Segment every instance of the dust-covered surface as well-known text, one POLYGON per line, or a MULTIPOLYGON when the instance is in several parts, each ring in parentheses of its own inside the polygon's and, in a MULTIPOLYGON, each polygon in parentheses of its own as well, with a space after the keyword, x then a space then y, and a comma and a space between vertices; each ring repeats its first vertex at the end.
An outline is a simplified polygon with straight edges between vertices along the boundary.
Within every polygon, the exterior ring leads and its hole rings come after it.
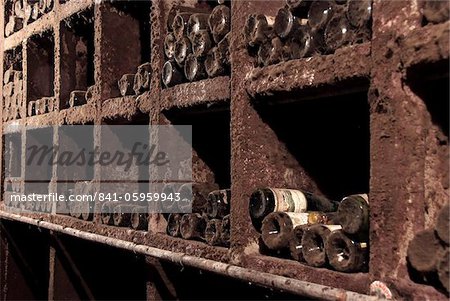
POLYGON ((338 49, 334 55, 330 55, 316 56, 309 58, 293 60, 262 68, 256 68, 246 75, 247 91, 251 96, 262 95, 271 95, 277 92, 287 92, 299 90, 305 88, 319 87, 325 84, 332 85, 341 81, 351 79, 368 77, 371 69, 370 50, 370 43, 347 47, 342 49, 338 49))
MULTIPOLYGON (((231 171, 232 204, 231 209, 231 249, 212 247, 200 242, 170 237, 163 233, 165 228, 165 220, 150 221, 150 227, 154 232, 138 231, 79 220, 66 216, 44 215, 32 216, 67 227, 168 250, 224 262, 229 262, 256 270, 364 293, 368 292, 369 283, 375 280, 384 281, 398 298, 412 300, 427 297, 433 300, 445 299, 445 295, 430 286, 410 281, 406 261, 407 246, 417 231, 434 226, 439 210, 448 200, 449 191, 448 130, 448 117, 443 121, 437 112, 445 111, 445 107, 433 108, 430 91, 423 91, 429 84, 422 81, 431 74, 422 71, 435 71, 437 65, 448 68, 449 48, 449 23, 421 25, 421 15, 416 1, 374 1, 373 16, 373 38, 371 42, 338 50, 335 54, 290 61, 263 68, 253 68, 253 59, 248 54, 241 30, 249 13, 262 13, 269 16, 274 16, 282 1, 232 1, 231 77, 221 77, 183 84, 166 90, 161 88, 161 68, 164 62, 163 39, 166 32, 167 13, 173 5, 195 6, 194 1, 153 1, 149 17, 151 29, 149 36, 141 40, 149 43, 152 69, 150 91, 139 96, 118 97, 116 82, 123 74, 132 72, 141 62, 135 49, 118 62, 113 58, 125 53, 123 45, 138 39, 134 31, 130 34, 124 27, 118 32, 114 30, 116 12, 105 5, 94 6, 94 1, 71 1, 55 4, 54 10, 4 40, 4 50, 13 49, 29 37, 50 30, 55 34, 59 29, 59 21, 89 7, 94 7, 95 27, 95 50, 94 65, 95 91, 91 102, 81 106, 27 118, 23 123, 32 126, 59 124, 100 124, 103 120, 133 123, 137 115, 148 114, 151 124, 167 123, 163 111, 169 109, 186 110, 194 105, 230 101, 231 171), (339 94, 339 89, 350 90, 362 79, 369 82, 367 99, 370 109, 370 260, 368 273, 345 274, 330 270, 313 268, 294 261, 259 255, 257 244, 259 235, 253 227, 248 214, 248 199, 254 189, 261 186, 301 188, 323 194, 316 178, 308 172, 282 140, 273 125, 264 120, 254 105, 256 100, 263 100, 267 97, 296 99, 304 96, 306 90, 339 94)), ((214 171, 194 154, 193 177, 199 182, 213 181, 214 171)), ((55 67, 55 97, 59 95, 61 70, 55 67)), ((55 48, 55 61, 60 60, 58 44, 55 48)), ((123 24, 138 27, 133 21, 122 20, 123 24)), ((285 129, 295 135, 296 129, 285 129)))
POLYGON ((222 101, 230 99, 230 91, 229 76, 223 76, 210 79, 207 79, 196 82, 177 85, 173 87, 162 90, 160 101, 161 108, 166 109, 176 107, 185 107, 203 103, 222 101))

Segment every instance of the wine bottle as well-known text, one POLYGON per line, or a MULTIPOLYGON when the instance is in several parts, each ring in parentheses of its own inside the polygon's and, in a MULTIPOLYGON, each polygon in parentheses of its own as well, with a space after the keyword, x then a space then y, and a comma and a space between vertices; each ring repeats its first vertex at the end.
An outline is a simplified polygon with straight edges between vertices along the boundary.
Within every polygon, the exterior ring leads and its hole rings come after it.
POLYGON ((230 24, 231 20, 230 9, 228 6, 223 5, 219 5, 214 8, 209 17, 209 25, 211 33, 212 33, 213 39, 217 44, 222 40, 225 35, 229 33, 230 29, 230 24))
POLYGON ((91 85, 93 86, 89 86, 87 89, 85 97, 87 103, 89 103, 93 101, 93 99, 95 91, 95 85, 91 85))
POLYGON ((436 268, 440 258, 440 254, 443 254, 444 248, 433 229, 426 229, 418 232, 408 245, 407 254, 407 258, 412 267, 416 270, 423 273, 434 272, 436 271, 436 268))
POLYGON ((191 82, 200 80, 206 78, 207 76, 204 65, 203 63, 199 61, 198 57, 194 56, 193 54, 189 54, 185 60, 184 69, 184 73, 186 78, 191 82))
POLYGON ((450 291, 449 271, 450 269, 450 254, 448 246, 442 254, 441 254, 437 267, 437 271, 439 280, 444 288, 448 291, 446 292, 449 293, 450 291))
POLYGON ((209 32, 206 30, 199 30, 190 36, 192 48, 192 53, 197 57, 202 57, 206 56, 210 49, 212 48, 213 44, 211 40, 209 32))
POLYGON ((204 213, 206 210, 207 197, 210 191, 215 190, 217 186, 207 183, 186 183, 181 186, 178 191, 180 195, 179 208, 180 206, 180 212, 187 213, 193 212, 194 213, 204 213))
POLYGON ((261 45, 258 51, 258 62, 260 66, 266 66, 278 63, 285 60, 289 58, 289 50, 284 44, 279 37, 275 37, 271 40, 267 41, 261 45))
POLYGON ((114 221, 113 220, 113 203, 111 202, 106 202, 102 204, 101 211, 101 219, 102 223, 108 225, 112 225, 114 221))
POLYGON ((343 232, 353 235, 360 235, 367 236, 369 227, 369 207, 368 198, 367 194, 359 194, 355 195, 351 195, 344 198, 341 202, 337 211, 337 218, 339 222, 342 226, 343 232))
POLYGON ((167 223, 167 234, 174 237, 179 237, 181 236, 180 229, 180 223, 182 216, 181 214, 177 213, 172 213, 168 216, 167 223))
POLYGON ((312 2, 312 0, 285 0, 287 7, 298 17, 303 18, 307 18, 309 8, 312 2))
POLYGON ((36 106, 36 105, 35 101, 29 101, 28 104, 27 112, 28 114, 26 115, 31 116, 37 115, 36 114, 36 110, 35 112, 36 106))
POLYGON ((131 214, 131 227, 136 230, 147 230, 148 222, 148 216, 147 207, 138 205, 133 207, 131 214))
POLYGON ((118 87, 120 92, 122 96, 133 95, 134 93, 133 87, 135 74, 125 74, 119 79, 118 83, 118 87))
POLYGON ((186 37, 185 38, 184 36, 176 40, 174 51, 174 56, 175 60, 180 67, 184 67, 184 62, 186 58, 191 52, 192 48, 190 40, 186 37))
POLYGON ((173 21, 172 28, 174 34, 177 39, 181 39, 183 36, 187 35, 187 28, 189 19, 192 13, 190 12, 178 12, 175 16, 173 21))
POLYGON ((190 17, 188 21, 187 28, 187 36, 190 37, 194 34, 201 30, 205 30, 208 31, 209 29, 209 24, 208 22, 209 18, 209 14, 201 13, 195 13, 190 16, 190 17))
POLYGON ((164 43, 164 52, 167 59, 170 60, 174 58, 174 51, 176 39, 173 33, 169 33, 165 36, 164 43))
POLYGON ((205 240, 208 244, 213 246, 217 246, 222 244, 221 236, 222 230, 222 220, 216 219, 212 219, 207 222, 207 224, 205 230, 205 240))
POLYGON ((318 224, 310 226, 304 231, 302 239, 302 253, 305 260, 308 265, 315 267, 322 267, 326 265, 327 261, 326 251, 325 248, 326 242, 331 233, 341 229, 341 225, 324 225, 318 224))
POLYGON ((216 190, 209 193, 207 200, 206 208, 206 212, 209 218, 216 218, 221 219, 230 213, 231 193, 231 189, 225 189, 221 190, 216 190))
POLYGON ((328 0, 316 0, 311 3, 308 13, 308 23, 310 27, 316 29, 321 28, 325 28, 328 22, 331 18, 335 10, 335 6, 333 2, 328 0))
POLYGON ((311 46, 311 42, 310 29, 308 25, 304 25, 299 27, 297 31, 296 35, 291 36, 286 42, 286 46, 289 50, 289 54, 288 54, 291 59, 298 59, 311 56, 312 52, 311 46))
POLYGON ((261 236, 264 243, 269 249, 274 250, 281 249, 289 247, 289 243, 292 238, 293 230, 296 226, 301 225, 306 225, 308 222, 308 213, 280 212, 272 212, 265 217, 262 223, 261 230, 262 235, 261 236))
POLYGON ((149 89, 150 85, 152 68, 150 63, 147 62, 138 66, 134 79, 133 89, 136 95, 138 95, 149 89))
POLYGON ((261 14, 251 14, 246 18, 246 23, 244 29, 244 37, 247 45, 251 47, 259 46, 264 43, 271 38, 271 34, 273 29, 274 21, 275 23, 275 18, 270 16, 266 16, 261 14))
MULTIPOLYGON (((346 13, 349 23, 354 27, 358 29, 366 27, 370 27, 371 22, 372 8, 372 0, 348 0, 347 9, 346 13)), ((441 2, 439 1, 432 1, 435 2, 441 2)))
POLYGON ((447 204, 440 210, 437 219, 435 228, 438 236, 445 244, 449 245, 450 233, 449 235, 450 223, 450 218, 449 213, 450 209, 449 204, 447 204))
POLYGON ((179 202, 175 201, 177 190, 178 192, 178 185, 174 183, 165 183, 163 187, 161 193, 165 195, 166 196, 166 200, 160 202, 162 208, 161 209, 161 213, 176 213, 180 211, 178 204, 179 202))
POLYGON ((113 212, 113 221, 115 226, 122 227, 128 227, 130 226, 132 206, 130 205, 120 204, 116 206, 115 205, 113 212))
POLYGON ((346 18, 340 15, 335 15, 328 23, 325 30, 324 35, 325 39, 325 43, 327 47, 327 52, 333 53, 336 50, 344 46, 351 44, 354 36, 351 28, 346 18))
POLYGON ((197 213, 188 213, 183 215, 180 221, 180 233, 182 238, 191 240, 195 239, 196 240, 203 240, 206 226, 206 221, 201 214, 197 213))
POLYGON ((297 225, 292 232, 292 236, 290 240, 289 241, 289 248, 291 257, 295 260, 300 262, 304 262, 305 261, 303 256, 302 249, 302 239, 304 232, 308 227, 308 225, 297 225))
POLYGON ((299 213, 309 211, 332 212, 336 211, 338 203, 323 197, 318 196, 308 192, 290 189, 270 188, 262 188, 253 192, 250 198, 249 207, 249 211, 252 222, 256 229, 259 231, 263 218, 272 212, 295 212, 299 213))
POLYGON ((227 73, 230 62, 229 61, 229 34, 222 39, 217 46, 212 48, 208 53, 205 59, 204 66, 205 64, 205 69, 209 77, 215 77, 223 75, 227 73))
POLYGON ((171 87, 176 85, 182 83, 184 78, 183 74, 177 67, 174 61, 171 60, 166 62, 165 63, 162 70, 162 80, 163 84, 167 87, 171 87))
POLYGON ((230 214, 227 215, 222 218, 222 223, 221 240, 224 245, 222 246, 229 247, 230 243, 230 231, 231 227, 230 214))
POLYGON ((69 104, 70 107, 80 106, 81 105, 86 104, 86 100, 85 96, 87 91, 75 90, 70 93, 69 104))
POLYGON ((328 260, 331 266, 338 271, 345 272, 357 272, 361 271, 366 267, 368 256, 368 244, 365 242, 357 242, 346 236, 346 234, 341 230, 331 232, 326 241, 325 248, 328 260))
POLYGON ((307 19, 301 19, 296 17, 292 14, 291 10, 286 7, 283 7, 278 10, 273 27, 276 34, 280 38, 284 39, 290 36, 296 35, 298 30, 301 25, 306 25, 307 19))

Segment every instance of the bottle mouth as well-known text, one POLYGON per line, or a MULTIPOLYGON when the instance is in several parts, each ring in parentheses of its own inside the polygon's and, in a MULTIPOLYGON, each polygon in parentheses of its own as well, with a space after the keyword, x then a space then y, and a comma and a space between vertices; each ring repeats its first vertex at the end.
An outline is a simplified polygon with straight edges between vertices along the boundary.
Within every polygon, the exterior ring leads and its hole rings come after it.
POLYGON ((177 14, 174 19, 173 22, 172 28, 175 34, 179 36, 181 36, 184 30, 184 21, 182 16, 177 14))
POLYGON ((208 196, 207 206, 206 209, 207 215, 211 217, 215 217, 217 214, 217 204, 218 200, 216 196, 212 193, 211 192, 208 196))
POLYGON ((186 77, 189 81, 193 81, 197 73, 198 67, 196 58, 192 55, 189 55, 185 62, 185 73, 186 77))
POLYGON ((266 204, 264 194, 259 190, 253 193, 250 198, 250 204, 249 208, 250 214, 251 217, 256 219, 264 217, 267 207, 266 209, 266 204))
POLYGON ((173 58, 174 54, 174 47, 175 39, 173 35, 174 34, 168 34, 165 39, 164 42, 164 49, 166 57, 169 59, 173 58))
POLYGON ((294 19, 294 17, 290 11, 286 8, 280 8, 276 16, 274 25, 274 29, 276 33, 279 37, 284 38, 288 36, 291 32, 293 27, 294 19))
POLYGON ((169 85, 172 79, 173 67, 172 65, 169 61, 165 63, 163 67, 162 78, 163 82, 166 86, 169 85))

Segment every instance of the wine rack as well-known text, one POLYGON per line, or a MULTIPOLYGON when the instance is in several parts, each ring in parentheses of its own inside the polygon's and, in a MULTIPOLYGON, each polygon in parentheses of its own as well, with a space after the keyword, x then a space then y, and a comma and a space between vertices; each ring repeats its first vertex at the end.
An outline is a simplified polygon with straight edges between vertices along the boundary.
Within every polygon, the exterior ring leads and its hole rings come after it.
MULTIPOLYGON (((155 214, 148 215, 148 226, 139 230, 102 224, 100 216, 95 214, 86 219, 58 213, 50 204, 42 213, 20 213, 10 204, 1 204, 1 294, 4 299, 118 298, 155 299, 163 297, 212 298, 218 293, 211 288, 218 284, 229 289, 224 296, 235 297, 234 287, 243 288, 242 296, 258 296, 268 292, 240 280, 280 289, 280 282, 257 282, 252 276, 284 277, 285 292, 297 292, 292 284, 299 281, 360 294, 373 294, 373 281, 379 281, 397 298, 416 296, 437 300, 449 298, 442 288, 418 281, 408 266, 407 246, 417 232, 433 227, 438 213, 448 199, 448 99, 449 21, 431 22, 422 16, 423 7, 407 1, 372 1, 371 38, 365 42, 344 46, 324 54, 292 59, 265 66, 256 66, 243 33, 249 14, 276 15, 285 1, 226 1, 224 5, 230 8, 231 31, 227 35, 230 67, 222 74, 166 86, 161 82, 166 58, 164 45, 171 13, 180 7, 177 1, 93 1, 56 0, 35 19, 13 29, 0 44, 2 79, 8 69, 22 72, 22 102, 14 101, 18 114, 9 114, 4 83, 0 87, 2 98, 2 167, 10 172, 2 175, 3 201, 12 193, 34 191, 32 178, 45 183, 39 193, 66 192, 80 183, 64 183, 66 176, 56 166, 49 169, 25 167, 28 145, 37 142, 77 148, 86 143, 93 147, 108 144, 93 127, 84 141, 62 141, 71 137, 57 131, 42 132, 41 125, 193 125, 193 181, 215 185, 215 189, 231 189, 231 246, 212 246, 202 241, 169 236, 166 232, 167 216, 155 214), (260 187, 304 189, 337 200, 349 194, 365 192, 369 194, 370 218, 368 271, 345 273, 323 268, 314 268, 285 257, 270 256, 259 248, 259 233, 254 229, 248 211, 250 194, 260 187), (146 62, 147 87, 121 94, 118 82, 127 73, 129 83, 146 62), (205 260, 218 274, 222 264, 229 265, 226 274, 237 268, 249 269, 248 275, 232 274, 232 280, 207 272, 197 274, 205 260), (120 241, 122 248, 131 250, 127 243, 157 255, 157 259, 106 246, 114 239, 120 241), (193 261, 182 272, 177 265, 186 258, 193 261), (65 228, 75 236, 84 233, 82 238, 68 237, 65 228), (86 241, 91 236, 99 237, 95 243, 86 241), (23 223, 39 224, 40 229, 23 223)), ((110 189, 102 177, 106 170, 97 165, 93 169, 76 171, 96 189, 110 189)), ((209 12, 219 5, 215 2, 188 0, 182 6, 189 12, 209 12)), ((4 30, 12 14, 15 1, 5 0, 0 15, 0 27, 4 30)), ((276 291, 267 294, 276 298, 296 298, 276 291)), ((152 191, 146 183, 140 183, 139 191, 152 191)), ((35 1, 18 1, 34 5, 35 1)))

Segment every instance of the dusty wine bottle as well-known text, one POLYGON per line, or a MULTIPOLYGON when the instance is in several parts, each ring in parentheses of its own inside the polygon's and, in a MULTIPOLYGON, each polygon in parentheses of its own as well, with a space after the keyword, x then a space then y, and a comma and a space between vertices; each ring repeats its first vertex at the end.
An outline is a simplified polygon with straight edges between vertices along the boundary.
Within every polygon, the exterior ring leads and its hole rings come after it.
POLYGON ((353 32, 346 18, 344 18, 340 15, 336 15, 329 21, 326 27, 324 34, 325 39, 325 43, 327 47, 327 52, 331 53, 340 48, 347 45, 352 43, 353 37, 354 37, 353 32))
POLYGON ((341 202, 337 211, 337 218, 339 222, 342 226, 343 232, 353 235, 367 235, 369 227, 369 207, 368 198, 367 194, 358 194, 356 195, 351 195, 344 198, 341 202))
POLYGON ((222 230, 222 220, 216 219, 212 219, 207 222, 207 224, 205 230, 205 240, 208 244, 213 246, 217 246, 222 244, 221 236, 222 230))
POLYGON ((312 0, 286 0, 285 2, 287 6, 295 15, 301 18, 307 18, 309 8, 312 2, 312 0))
POLYGON ((131 227, 136 230, 146 230, 148 225, 148 218, 147 207, 138 205, 133 207, 131 214, 131 227))
POLYGON ((130 226, 132 206, 130 205, 121 204, 116 206, 115 205, 113 212, 113 221, 115 226, 122 227, 126 227, 130 226))
POLYGON ((291 59, 298 59, 310 56, 312 52, 311 45, 310 41, 311 43, 310 29, 308 25, 298 27, 297 34, 289 38, 286 42, 286 46, 289 50, 289 55, 291 59))
POLYGON ((224 216, 222 220, 222 224, 221 239, 223 246, 228 247, 229 247, 230 243, 230 230, 231 226, 230 215, 229 213, 228 215, 224 216))
POLYGON ((327 259, 325 247, 326 242, 330 234, 333 232, 341 229, 341 225, 324 225, 318 224, 310 226, 304 231, 302 239, 302 253, 304 258, 308 265, 315 267, 323 267, 327 263, 327 259))
POLYGON ((206 30, 199 30, 192 35, 190 36, 192 48, 192 53, 197 57, 202 57, 206 56, 208 52, 211 48, 213 44, 211 40, 209 32, 206 30))
POLYGON ((114 221, 113 220, 112 215, 113 217, 113 209, 114 207, 112 202, 104 202, 101 208, 101 219, 102 223, 108 225, 112 225, 114 221))
POLYGON ((176 39, 173 33, 169 33, 165 36, 164 43, 164 51, 166 58, 170 60, 174 58, 174 50, 176 39))
POLYGON ((326 0, 316 0, 311 3, 308 13, 308 22, 311 28, 317 29, 320 28, 325 28, 328 22, 331 18, 334 12, 335 7, 333 2, 326 0))
POLYGON ((166 197, 166 201, 162 202, 160 202, 161 207, 161 212, 164 213, 175 213, 179 212, 179 209, 178 202, 170 199, 175 199, 178 188, 177 184, 173 183, 165 183, 162 189, 161 194, 162 195, 163 193, 166 197))
POLYGON ((201 13, 196 13, 191 15, 188 21, 187 28, 187 36, 190 37, 197 32, 201 30, 208 30, 209 28, 209 24, 208 22, 209 18, 209 14, 201 13))
POLYGON ((275 18, 270 16, 266 16, 261 14, 251 14, 246 18, 246 23, 244 27, 244 37, 247 45, 251 47, 259 46, 268 40, 271 36, 272 31, 275 20, 275 18))
POLYGON ((306 25, 307 19, 301 19, 296 17, 292 14, 291 10, 286 7, 283 7, 278 10, 273 27, 275 32, 277 36, 283 39, 293 35, 296 35, 298 30, 301 25, 306 25))
POLYGON ((138 66, 137 71, 134 77, 133 89, 136 95, 138 95, 145 91, 149 89, 150 85, 152 68, 151 69, 151 64, 147 62, 138 66))
POLYGON ((289 248, 291 257, 295 260, 300 262, 304 262, 305 261, 303 256, 302 249, 302 239, 304 232, 308 227, 308 225, 297 225, 292 232, 292 236, 290 240, 289 241, 289 248))
POLYGON ((175 60, 180 67, 183 67, 186 57, 190 54, 192 49, 190 40, 186 37, 182 37, 177 40, 175 44, 174 52, 174 56, 175 60))
POLYGON ((208 195, 206 207, 206 212, 209 218, 216 218, 221 219, 230 213, 231 189, 224 189, 222 190, 216 190, 209 193, 208 195))
POLYGON ((332 232, 328 237, 325 244, 326 255, 331 266, 338 271, 345 272, 357 272, 362 271, 366 267, 368 255, 368 244, 365 242, 357 242, 346 236, 346 235, 342 230, 338 230, 332 232))
POLYGON ((407 258, 412 267, 416 270, 423 273, 434 272, 436 271, 436 268, 440 258, 440 254, 443 254, 444 248, 442 244, 438 238, 434 230, 428 229, 418 232, 408 245, 407 254, 407 258))
MULTIPOLYGON (((372 0, 349 0, 347 5, 347 9, 346 13, 349 23, 356 28, 369 27, 371 22, 372 8, 372 0)), ((439 0, 435 2, 440 2, 439 0)))
POLYGON ((172 213, 168 216, 167 223, 167 234, 174 237, 179 237, 181 236, 180 229, 180 223, 182 216, 181 214, 177 213, 172 213))
POLYGON ((32 116, 36 115, 36 111, 35 110, 36 106, 35 105, 35 101, 29 101, 27 110, 28 116, 32 116))
POLYGON ((227 73, 229 61, 229 55, 228 51, 223 51, 224 46, 219 48, 220 42, 217 47, 213 47, 208 53, 205 59, 204 66, 205 64, 205 69, 209 77, 213 78, 227 73))
POLYGON ((184 69, 184 73, 186 78, 191 82, 200 80, 206 78, 207 76, 204 65, 203 63, 199 61, 198 57, 192 54, 189 54, 185 60, 184 69))
POLYGON ((125 74, 119 79, 118 84, 119 89, 122 96, 133 95, 134 93, 133 87, 135 74, 125 74))
POLYGON ((178 12, 175 16, 173 21, 172 28, 174 34, 177 39, 181 38, 187 34, 187 28, 189 19, 192 13, 190 12, 178 12))
POLYGON ((440 210, 437 218, 436 223, 435 229, 438 236, 445 244, 449 245, 450 233, 449 235, 450 225, 450 209, 449 204, 447 204, 440 210))
POLYGON ((171 87, 178 84, 182 83, 184 78, 183 73, 179 70, 178 69, 174 61, 166 61, 163 67, 162 74, 162 80, 163 84, 167 87, 171 87))
POLYGON ((261 45, 258 51, 258 64, 261 66, 266 66, 278 63, 285 60, 289 58, 289 51, 283 42, 279 37, 275 37, 272 39, 267 41, 261 45))
POLYGON ((188 213, 183 215, 180 221, 180 233, 182 238, 186 239, 190 239, 203 240, 206 226, 206 221, 201 214, 197 213, 188 213))
POLYGON ((274 250, 281 249, 289 247, 289 243, 292 238, 293 230, 296 226, 302 225, 306 225, 308 222, 308 213, 304 212, 300 213, 290 212, 272 212, 265 217, 262 223, 261 230, 261 236, 264 243, 269 249, 274 250))
POLYGON ((210 191, 217 189, 218 186, 207 183, 186 183, 181 186, 178 191, 180 198, 179 204, 180 212, 186 213, 190 212, 197 213, 204 213, 206 210, 207 197, 210 191))
POLYGON ((70 107, 79 106, 85 104, 86 104, 86 100, 85 95, 86 95, 86 91, 75 90, 70 93, 69 104, 70 107))
POLYGON ((253 192, 250 198, 249 207, 249 211, 252 222, 256 229, 259 231, 263 218, 272 212, 298 212, 296 213, 306 212, 307 210, 325 212, 332 212, 336 211, 338 203, 323 197, 304 191, 290 189, 270 188, 262 188, 253 192))
POLYGON ((211 33, 212 33, 213 39, 217 44, 221 41, 230 30, 230 7, 223 5, 219 5, 214 8, 209 17, 209 25, 211 33))

